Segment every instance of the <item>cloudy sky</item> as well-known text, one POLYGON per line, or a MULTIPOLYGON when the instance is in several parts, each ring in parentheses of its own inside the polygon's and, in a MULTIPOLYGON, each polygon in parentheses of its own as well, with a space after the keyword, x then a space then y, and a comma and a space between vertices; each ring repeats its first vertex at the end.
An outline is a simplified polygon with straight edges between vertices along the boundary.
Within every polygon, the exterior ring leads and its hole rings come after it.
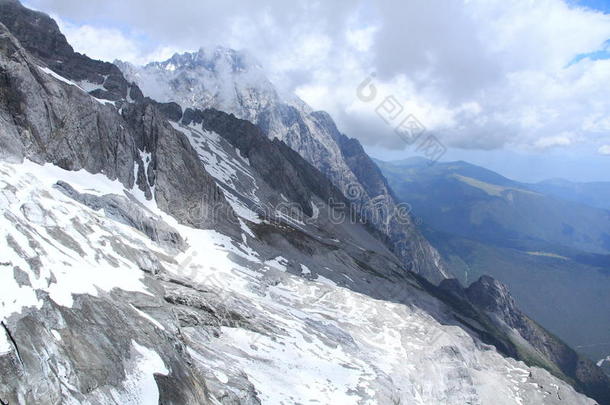
POLYGON ((462 159, 483 164, 502 173, 522 180, 536 180, 546 177, 563 177, 576 180, 610 180, 610 0, 362 0, 307 1, 193 0, 25 0, 25 4, 53 15, 76 50, 104 60, 120 59, 139 64, 168 58, 175 52, 191 51, 203 46, 221 45, 250 51, 268 71, 271 79, 284 90, 295 92, 315 108, 330 111, 344 133, 359 139, 374 156, 391 160, 415 154, 393 131, 393 121, 379 117, 378 103, 389 97, 404 108, 404 114, 412 114, 450 149, 445 159, 462 159), (358 86, 372 74, 378 98, 368 103, 357 97, 358 86))

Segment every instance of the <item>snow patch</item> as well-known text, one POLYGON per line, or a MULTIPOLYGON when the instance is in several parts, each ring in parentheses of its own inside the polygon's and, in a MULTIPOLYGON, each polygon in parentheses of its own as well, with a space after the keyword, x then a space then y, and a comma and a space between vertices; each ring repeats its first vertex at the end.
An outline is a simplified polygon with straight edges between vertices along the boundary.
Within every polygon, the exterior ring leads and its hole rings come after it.
POLYGON ((83 169, 78 171, 68 171, 49 163, 42 165, 26 160, 21 165, 13 166, 21 171, 29 171, 43 187, 52 187, 58 180, 62 180, 70 184, 73 188, 81 193, 88 193, 100 196, 107 194, 123 194, 124 186, 117 180, 111 180, 102 173, 92 174, 83 169))
MULTIPOLYGON (((135 233, 128 226, 109 220, 103 215, 76 202, 53 187, 59 179, 71 184, 77 191, 95 194, 122 194, 123 186, 118 182, 112 182, 102 175, 93 175, 85 171, 71 172, 49 165, 41 166, 27 161, 20 165, 0 164, 0 184, 13 185, 17 191, 13 193, 7 186, 0 188, 0 195, 8 196, 0 207, 0 239, 7 241, 8 245, 4 252, 0 274, 0 320, 29 307, 40 307, 41 303, 37 297, 36 290, 46 291, 54 302, 62 306, 71 307, 73 303, 73 295, 86 294, 96 296, 101 291, 108 292, 115 288, 150 294, 141 281, 144 275, 137 264, 119 255, 108 241, 113 238, 135 233), (31 285, 18 285, 12 273, 16 267, 27 275, 31 285), (90 231, 86 235, 78 231, 75 222, 89 227, 90 231)), ((122 239, 135 243, 136 250, 151 243, 143 234, 122 239)))
POLYGON ((322 283, 331 287, 337 287, 337 284, 333 281, 323 276, 318 274, 316 280, 318 282, 322 283))
POLYGON ((0 330, 0 356, 9 353, 13 350, 12 344, 11 344, 5 331, 4 330, 0 330))
POLYGON ((169 122, 175 129, 186 135, 193 147, 196 151, 206 170, 216 181, 219 186, 223 189, 225 198, 239 217, 254 223, 262 223, 259 215, 247 206, 244 201, 248 200, 256 204, 260 202, 256 194, 257 188, 256 181, 250 170, 249 161, 241 155, 240 151, 234 148, 218 134, 197 128, 192 125, 188 127, 175 122, 169 122), (247 182, 253 183, 251 189, 245 190, 237 190, 240 183, 240 177, 247 182))
POLYGON ((376 403, 372 400, 362 401, 354 392, 361 381, 362 365, 358 362, 354 363, 340 347, 333 349, 313 337, 314 341, 307 341, 302 334, 297 333, 280 343, 265 336, 256 336, 253 332, 242 329, 234 329, 222 327, 223 337, 242 349, 247 356, 242 362, 242 366, 257 389, 264 404, 279 404, 308 403, 353 405, 360 404, 372 405, 376 403), (249 343, 256 338, 256 349, 249 343))
POLYGON ((306 266, 307 265, 301 264, 302 274, 307 275, 311 274, 311 270, 306 266))
POLYGON ((217 370, 213 370, 213 372, 217 379, 223 384, 227 384, 229 380, 228 376, 224 373, 221 371, 217 370))
POLYGON ((285 272, 287 271, 288 260, 281 256, 279 256, 275 258, 267 261, 265 261, 265 266, 268 267, 285 272))
POLYGON ((89 93, 96 90, 104 90, 104 87, 101 85, 87 81, 88 80, 82 80, 77 83, 78 87, 85 91, 85 92, 89 93))
POLYGON ((48 68, 39 66, 39 69, 44 73, 60 81, 69 85, 74 86, 84 91, 86 91, 74 82, 56 73, 52 70, 48 68))
POLYGON ((107 105, 116 106, 115 102, 110 100, 100 99, 92 96, 93 99, 97 102, 103 105, 107 105))
POLYGON ((140 310, 134 306, 130 305, 137 314, 151 323, 161 330, 165 330, 165 327, 156 320, 146 313, 140 310))
POLYGON ((132 344, 135 354, 136 364, 133 370, 124 383, 124 387, 127 392, 127 398, 122 398, 123 403, 138 405, 159 404, 159 391, 153 374, 167 375, 169 372, 160 356, 154 351, 143 346, 132 340, 132 344))
MULTIPOLYGON (((73 86, 88 94, 92 91, 99 89, 103 89, 103 87, 93 83, 86 81, 82 81, 77 84, 77 83, 66 78, 56 73, 52 70, 48 68, 39 66, 37 67, 44 73, 63 83, 73 86)), ((91 96, 92 99, 99 103, 103 105, 109 105, 116 106, 115 102, 110 100, 101 99, 91 96)))

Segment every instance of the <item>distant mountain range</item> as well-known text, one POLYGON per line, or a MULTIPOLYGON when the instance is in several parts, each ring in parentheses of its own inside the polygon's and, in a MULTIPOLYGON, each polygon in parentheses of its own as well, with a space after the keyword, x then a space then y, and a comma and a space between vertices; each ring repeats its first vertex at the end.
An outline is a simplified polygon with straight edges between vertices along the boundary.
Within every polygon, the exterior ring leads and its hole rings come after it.
POLYGON ((406 161, 380 165, 399 199, 408 200, 417 214, 431 226, 438 230, 470 238, 483 240, 505 246, 537 245, 550 245, 554 251, 564 252, 562 248, 574 249, 594 253, 610 253, 610 215, 608 210, 597 208, 577 202, 581 195, 573 195, 570 200, 557 197, 557 193, 569 193, 569 188, 553 188, 553 192, 546 192, 547 183, 532 185, 513 181, 486 169, 463 162, 440 163, 430 166, 418 159, 414 161, 406 161))
POLYGON ((443 256, 449 267, 462 283, 467 285, 485 273, 507 283, 522 308, 545 326, 596 361, 610 354, 610 316, 610 211, 606 208, 610 203, 603 195, 610 195, 610 183, 577 183, 555 180, 532 184, 522 183, 508 179, 490 170, 464 162, 432 163, 421 157, 392 162, 376 161, 400 201, 408 202, 412 207, 413 214, 423 222, 424 233, 443 256))
POLYGON ((562 179, 552 179, 529 185, 531 189, 566 200, 573 201, 594 207, 610 210, 610 182, 590 182, 586 183, 578 182, 574 182, 562 179))

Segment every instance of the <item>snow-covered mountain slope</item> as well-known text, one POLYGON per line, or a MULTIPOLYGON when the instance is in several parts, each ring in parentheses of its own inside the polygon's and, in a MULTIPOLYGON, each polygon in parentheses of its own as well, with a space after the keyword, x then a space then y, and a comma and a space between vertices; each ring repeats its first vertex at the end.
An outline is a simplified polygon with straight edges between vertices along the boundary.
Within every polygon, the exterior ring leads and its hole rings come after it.
POLYGON ((348 138, 339 132, 331 117, 323 112, 316 112, 295 96, 279 94, 262 69, 248 54, 220 47, 212 50, 202 49, 195 53, 177 54, 167 61, 155 62, 143 67, 138 67, 119 61, 115 62, 129 80, 137 83, 145 95, 162 102, 177 102, 183 109, 192 108, 202 109, 213 108, 227 112, 258 125, 269 138, 282 140, 305 159, 329 178, 369 222, 387 237, 393 250, 411 270, 420 274, 437 283, 449 275, 435 249, 422 237, 412 220, 397 203, 384 177, 356 140, 348 138))
MULTIPOLYGON (((356 209, 328 203, 346 201, 340 189, 281 140, 270 140, 253 124, 220 111, 191 111, 170 122, 177 109, 151 100, 127 97, 108 103, 97 100, 96 93, 78 84, 79 70, 54 71, 46 62, 77 66, 81 57, 67 51, 57 27, 43 33, 56 38, 46 54, 31 52, 20 44, 40 36, 36 29, 54 27, 47 16, 27 10, 13 0, 0 0, 0 21, 17 18, 19 39, 0 23, 0 224, 0 401, 12 404, 274 404, 278 403, 369 404, 413 403, 418 404, 594 404, 565 382, 575 382, 548 364, 542 364, 562 379, 513 359, 519 358, 533 364, 529 355, 537 351, 523 336, 497 328, 486 308, 478 309, 459 288, 447 292, 409 271, 356 209)), ((87 61, 93 76, 107 67, 87 61)))
POLYGON ((185 227, 144 199, 148 209, 124 191, 122 184, 83 171, 70 172, 25 162, 21 165, 0 163, 2 239, 8 241, 2 265, 2 309, 0 399, 11 404, 96 403, 147 404, 158 403, 191 404, 217 403, 428 404, 594 404, 548 373, 500 355, 491 347, 483 345, 459 327, 443 325, 416 303, 435 301, 413 286, 405 285, 414 303, 409 305, 377 300, 342 287, 313 271, 322 264, 313 259, 309 266, 280 257, 268 261, 246 244, 214 232, 185 227), (146 215, 160 218, 186 241, 182 248, 150 240, 140 231, 117 221, 112 210, 97 210, 74 200, 109 200, 112 192, 146 215), (288 267, 296 267, 309 278, 289 273, 288 267))
POLYGON ((115 63, 121 67, 127 80, 136 81, 146 93, 146 95, 161 102, 177 102, 184 108, 192 107, 209 108, 214 107, 255 123, 260 112, 284 102, 272 84, 267 78, 261 66, 250 55, 225 48, 219 47, 214 49, 202 49, 195 53, 177 54, 167 61, 151 63, 144 69, 119 61, 115 63))
MULTIPOLYGON (((263 216, 291 206, 290 215, 276 215, 275 219, 286 220, 290 226, 298 229, 302 236, 288 239, 296 249, 287 250, 287 244, 276 242, 287 237, 284 231, 272 238, 256 224, 252 226, 257 241, 264 241, 265 245, 257 249, 267 249, 271 246, 278 249, 270 257, 280 254, 306 266, 297 265, 293 274, 306 276, 312 272, 339 285, 375 298, 401 303, 420 305, 425 299, 411 301, 412 292, 403 289, 404 283, 411 284, 414 280, 405 277, 399 262, 362 228, 359 222, 332 220, 338 217, 324 201, 340 198, 317 172, 304 162, 299 165, 301 158, 279 141, 268 141, 253 124, 217 111, 206 111, 195 114, 200 121, 191 121, 188 126, 177 124, 200 149, 212 151, 201 155, 210 168, 221 169, 232 160, 227 156, 234 156, 247 163, 247 169, 240 165, 257 185, 253 194, 248 194, 249 185, 242 192, 238 176, 216 175, 222 188, 253 209, 259 211, 264 204, 274 209, 263 211, 263 216), (354 266, 343 266, 328 254, 326 246, 329 242, 356 259, 354 266), (323 244, 307 244, 307 256, 302 255, 303 237, 312 238, 323 244), (269 203, 277 193, 288 205, 273 205, 269 203), (396 283, 392 286, 385 283, 389 279, 396 283), (322 267, 316 258, 327 264, 322 267), (294 192, 295 185, 302 192, 294 192), (316 208, 304 213, 310 206, 316 208), (285 153, 286 159, 278 160, 285 153), (272 192, 260 192, 264 188, 272 192), (370 279, 371 271, 376 277, 370 279)), ((527 360, 573 382, 579 389, 592 395, 603 403, 607 402, 610 393, 608 379, 592 362, 582 357, 535 323, 518 309, 506 287, 492 279, 483 278, 464 291, 455 280, 442 281, 440 291, 418 280, 414 282, 452 308, 448 317, 439 317, 451 325, 455 319, 473 335, 494 345, 505 354, 527 360)), ((438 314, 435 309, 427 308, 433 313, 438 314)), ((246 213, 245 220, 253 215, 246 213)), ((219 170, 226 173, 232 170, 219 170)))

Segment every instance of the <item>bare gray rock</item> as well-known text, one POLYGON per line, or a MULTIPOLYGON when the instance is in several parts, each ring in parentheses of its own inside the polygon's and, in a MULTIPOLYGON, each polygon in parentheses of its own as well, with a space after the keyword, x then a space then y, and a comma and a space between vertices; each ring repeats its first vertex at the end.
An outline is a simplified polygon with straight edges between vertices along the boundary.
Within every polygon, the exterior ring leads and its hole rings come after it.
POLYGON ((246 55, 236 51, 219 47, 211 51, 203 50, 194 53, 176 54, 167 61, 151 63, 144 67, 136 67, 120 61, 115 62, 128 78, 138 83, 147 95, 163 102, 176 102, 184 108, 183 122, 201 123, 203 117, 195 110, 213 108, 231 113, 239 118, 256 124, 269 139, 282 141, 323 174, 348 200, 360 217, 365 218, 371 226, 375 228, 408 269, 422 275, 437 284, 450 275, 438 253, 421 234, 411 216, 409 207, 399 205, 384 177, 357 140, 349 138, 339 131, 331 117, 326 112, 316 112, 296 97, 285 99, 280 96, 259 65, 246 55))
MULTIPOLYGON (((35 59, 21 47, 19 41, 0 23, 0 72, 4 78, 0 83, 0 111, 6 124, 0 136, 0 144, 9 146, 1 151, 4 158, 18 161, 26 158, 39 163, 48 162, 68 170, 86 170, 92 173, 102 173, 111 179, 117 179, 127 188, 138 187, 150 200, 154 197, 161 208, 175 216, 180 222, 202 228, 214 228, 229 234, 236 234, 236 220, 221 191, 205 170, 189 142, 181 133, 172 128, 150 99, 135 103, 121 103, 121 109, 99 101, 66 78, 57 79, 52 71, 45 71, 35 59), (143 156, 149 160, 144 163, 143 156)), ((0 21, 8 20, 12 15, 0 7, 0 21)))
POLYGON ((113 195, 98 196, 91 194, 77 192, 71 185, 63 181, 60 181, 54 186, 63 193, 94 210, 103 210, 108 217, 132 227, 144 233, 152 240, 176 249, 180 250, 184 249, 185 245, 184 241, 178 231, 167 224, 163 219, 151 212, 132 197, 113 195))

